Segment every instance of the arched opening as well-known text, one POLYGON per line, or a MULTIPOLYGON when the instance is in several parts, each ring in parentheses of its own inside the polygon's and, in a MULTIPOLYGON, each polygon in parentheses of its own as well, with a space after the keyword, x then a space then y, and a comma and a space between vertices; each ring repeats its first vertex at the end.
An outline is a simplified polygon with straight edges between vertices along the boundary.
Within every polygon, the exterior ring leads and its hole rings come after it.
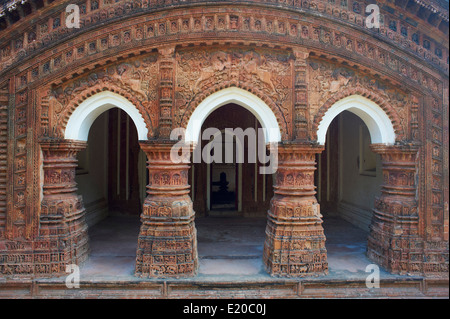
POLYGON ((277 120, 271 109, 259 98, 244 90, 233 87, 216 92, 202 101, 192 114, 186 127, 185 142, 197 144, 194 154, 194 163, 190 169, 191 196, 196 214, 196 224, 198 239, 199 272, 205 274, 257 274, 263 270, 262 258, 268 207, 273 194, 272 174, 260 174, 260 166, 271 165, 269 161, 259 161, 258 150, 267 155, 266 144, 281 142, 281 134, 277 120), (212 153, 204 151, 209 144, 219 136, 220 144, 212 153), (235 150, 227 164, 211 161, 211 156, 224 161, 230 150, 235 150), (201 158, 201 162, 195 162, 195 151, 201 158), (222 152, 219 156, 214 156, 219 148, 222 152), (209 154, 209 160, 202 157, 205 153, 209 154), (237 139, 236 134, 242 136, 237 139))
POLYGON ((235 87, 231 87, 219 91, 212 94, 203 100, 196 108, 192 114, 186 127, 185 140, 188 143, 197 143, 201 133, 201 127, 208 116, 215 110, 225 105, 232 103, 236 104, 246 109, 254 115, 264 129, 265 129, 264 134, 266 144, 280 142, 281 140, 281 131, 276 117, 268 105, 262 100, 248 91, 235 87))
POLYGON ((65 139, 86 141, 91 127, 93 123, 99 115, 108 110, 115 107, 119 108, 125 111, 132 120, 136 128, 139 141, 140 140, 147 140, 148 129, 142 116, 134 105, 129 100, 118 94, 109 91, 105 91, 96 94, 83 101, 70 116, 65 129, 65 139))
POLYGON ((201 162, 193 164, 190 171, 191 177, 191 196, 196 214, 196 224, 198 239, 199 273, 204 274, 258 274, 262 268, 262 253, 265 235, 265 228, 270 199, 273 195, 272 180, 272 174, 259 174, 260 163, 251 158, 260 147, 266 148, 264 137, 257 134, 262 134, 261 125, 257 119, 250 111, 239 105, 231 103, 216 109, 207 117, 203 123, 196 150, 201 151, 203 156, 201 162), (211 149, 207 147, 216 143, 211 149))
POLYGON ((136 128, 133 122, 126 112, 119 108, 111 108, 99 115, 90 128, 87 141, 87 148, 78 154, 79 165, 76 171, 76 181, 78 185, 78 194, 82 195, 86 213, 86 220, 89 228, 90 250, 89 258, 82 270, 84 274, 95 274, 99 271, 104 271, 106 266, 108 274, 116 272, 133 274, 140 223, 139 217, 142 211, 142 204, 145 194, 146 179, 145 156, 139 147, 136 128))
POLYGON ((317 187, 317 198, 320 205, 324 223, 324 231, 327 238, 326 245, 330 271, 337 271, 364 272, 367 265, 373 263, 366 257, 367 241, 376 196, 380 194, 381 185, 383 181, 381 161, 380 157, 369 148, 372 143, 385 144, 393 144, 395 140, 395 135, 392 124, 388 117, 379 106, 362 97, 353 96, 339 101, 328 110, 319 126, 318 135, 319 143, 326 145, 323 152, 317 156, 318 168, 315 175, 315 183, 317 187))
POLYGON ((395 144, 395 132, 392 123, 388 116, 381 107, 374 102, 360 95, 352 95, 338 101, 329 108, 322 118, 318 127, 317 134, 318 143, 324 145, 328 129, 328 128, 337 115, 344 111, 348 111, 353 113, 359 117, 366 125, 369 131, 372 143, 383 144, 395 144))
POLYGON ((81 270, 83 275, 97 275, 101 272, 106 275, 117 274, 133 275, 142 206, 146 194, 147 176, 145 163, 146 157, 139 145, 139 139, 147 139, 147 129, 143 120, 136 108, 124 98, 111 92, 101 92, 89 98, 79 105, 69 119, 65 133, 67 139, 87 141, 87 147, 77 154, 78 164, 75 176, 78 189, 78 194, 82 196, 85 210, 85 217, 88 227, 90 251, 89 258, 81 270))

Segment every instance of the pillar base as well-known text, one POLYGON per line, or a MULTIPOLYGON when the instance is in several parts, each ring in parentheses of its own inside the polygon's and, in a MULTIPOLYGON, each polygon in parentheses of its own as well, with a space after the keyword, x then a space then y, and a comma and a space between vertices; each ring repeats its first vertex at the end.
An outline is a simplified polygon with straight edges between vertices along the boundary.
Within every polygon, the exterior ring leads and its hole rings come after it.
POLYGON ((194 216, 189 196, 187 196, 183 199, 177 198, 167 198, 162 201, 147 198, 144 204, 142 220, 138 242, 135 275, 139 277, 155 277, 159 278, 170 277, 187 277, 196 275, 198 266, 196 231, 194 221, 194 216))

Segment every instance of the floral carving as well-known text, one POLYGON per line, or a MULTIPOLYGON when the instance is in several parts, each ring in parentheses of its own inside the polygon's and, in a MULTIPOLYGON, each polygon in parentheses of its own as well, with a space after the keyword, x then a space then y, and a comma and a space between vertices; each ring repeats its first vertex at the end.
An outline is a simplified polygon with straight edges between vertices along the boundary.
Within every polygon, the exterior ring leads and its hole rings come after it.
POLYGON ((231 86, 250 87, 254 90, 258 90, 261 94, 274 101, 275 107, 274 112, 278 118, 290 121, 291 116, 292 92, 292 60, 290 54, 267 50, 217 49, 209 50, 187 50, 177 52, 177 74, 175 94, 175 103, 178 109, 177 120, 180 124, 187 111, 192 113, 192 108, 197 106, 192 102, 218 84, 231 86))
MULTIPOLYGON (((60 128, 64 128, 69 116, 74 110, 80 101, 96 91, 110 90, 122 95, 129 99, 139 110, 150 127, 156 126, 158 113, 157 91, 158 79, 158 68, 155 55, 151 55, 141 59, 136 59, 117 64, 111 65, 94 71, 87 75, 77 79, 63 86, 58 87, 52 90, 49 102, 53 111, 53 122, 60 126, 60 128)), ((57 130, 56 134, 63 134, 57 130)))
POLYGON ((340 99, 354 94, 358 94, 366 97, 372 100, 376 103, 384 110, 391 120, 398 139, 405 139, 408 125, 408 107, 412 103, 406 93, 394 88, 379 80, 357 72, 351 69, 334 65, 326 62, 311 60, 309 66, 309 78, 310 88, 309 101, 311 120, 314 126, 318 125, 325 111, 340 99))

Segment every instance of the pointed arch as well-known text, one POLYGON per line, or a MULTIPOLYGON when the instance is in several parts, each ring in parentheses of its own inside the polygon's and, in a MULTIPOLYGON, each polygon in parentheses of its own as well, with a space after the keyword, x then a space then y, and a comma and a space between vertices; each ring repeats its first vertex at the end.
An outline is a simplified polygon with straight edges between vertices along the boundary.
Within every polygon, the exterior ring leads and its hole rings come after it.
MULTIPOLYGON (((377 120, 382 119, 390 132, 391 138, 392 136, 391 126, 392 128, 395 141, 390 140, 388 144, 392 144, 405 138, 405 133, 398 114, 395 109, 391 106, 389 102, 378 93, 363 87, 357 86, 355 87, 349 88, 339 92, 326 101, 322 107, 319 110, 315 116, 312 125, 312 138, 318 140, 319 125, 326 126, 326 124, 322 122, 325 115, 333 106, 339 106, 344 100, 350 103, 352 99, 355 103, 354 106, 357 106, 361 109, 360 112, 364 111, 364 104, 381 116, 377 120), (359 99, 359 105, 356 99, 359 99)), ((347 104, 348 108, 350 108, 351 104, 347 104)))
POLYGON ((344 98, 336 102, 329 108, 326 111, 318 125, 317 130, 317 142, 323 146, 325 143, 327 130, 332 121, 337 115, 346 110, 351 112, 361 118, 368 128, 371 138, 372 143, 391 145, 395 144, 396 138, 396 134, 390 118, 381 107, 369 99, 363 96, 355 94, 344 98))
POLYGON ((148 129, 143 117, 133 103, 121 95, 108 91, 102 91, 91 96, 78 105, 76 109, 71 114, 67 122, 64 133, 64 139, 87 141, 90 128, 92 124, 98 116, 109 109, 116 107, 121 109, 127 113, 133 121, 137 130, 139 140, 148 140, 148 129))
POLYGON ((246 90, 233 86, 218 91, 206 97, 196 108, 191 115, 186 126, 185 141, 188 143, 196 143, 199 139, 201 128, 205 120, 212 112, 220 107, 230 103, 234 103, 243 107, 249 111, 257 118, 261 125, 265 130, 265 140, 266 144, 280 142, 281 140, 281 131, 276 117, 272 110, 262 99, 246 90))

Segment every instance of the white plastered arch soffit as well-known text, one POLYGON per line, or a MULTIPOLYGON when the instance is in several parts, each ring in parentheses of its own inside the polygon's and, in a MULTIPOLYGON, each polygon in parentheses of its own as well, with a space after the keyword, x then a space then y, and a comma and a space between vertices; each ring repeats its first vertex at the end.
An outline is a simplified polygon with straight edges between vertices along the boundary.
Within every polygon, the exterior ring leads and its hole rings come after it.
POLYGON ((391 121, 382 108, 374 102, 360 95, 352 95, 338 101, 327 110, 318 126, 317 137, 318 142, 320 145, 324 145, 326 140, 326 134, 329 126, 334 118, 343 111, 349 111, 361 118, 368 128, 371 139, 371 143, 391 145, 395 144, 395 132, 391 121))
POLYGON ((124 97, 116 93, 108 91, 103 91, 92 96, 83 101, 75 110, 71 115, 67 123, 65 131, 65 139, 87 141, 90 128, 92 124, 99 115, 108 110, 115 107, 120 108, 128 114, 134 123, 136 127, 139 140, 147 140, 148 129, 142 116, 134 105, 124 97))
POLYGON ((245 90, 235 87, 229 87, 216 92, 210 95, 199 104, 192 114, 187 125, 185 135, 185 143, 198 143, 201 132, 201 127, 208 116, 215 110, 229 103, 234 103, 243 107, 248 110, 257 118, 261 125, 265 130, 265 140, 266 144, 280 142, 281 140, 281 132, 276 117, 271 109, 265 102, 255 95, 245 90))

